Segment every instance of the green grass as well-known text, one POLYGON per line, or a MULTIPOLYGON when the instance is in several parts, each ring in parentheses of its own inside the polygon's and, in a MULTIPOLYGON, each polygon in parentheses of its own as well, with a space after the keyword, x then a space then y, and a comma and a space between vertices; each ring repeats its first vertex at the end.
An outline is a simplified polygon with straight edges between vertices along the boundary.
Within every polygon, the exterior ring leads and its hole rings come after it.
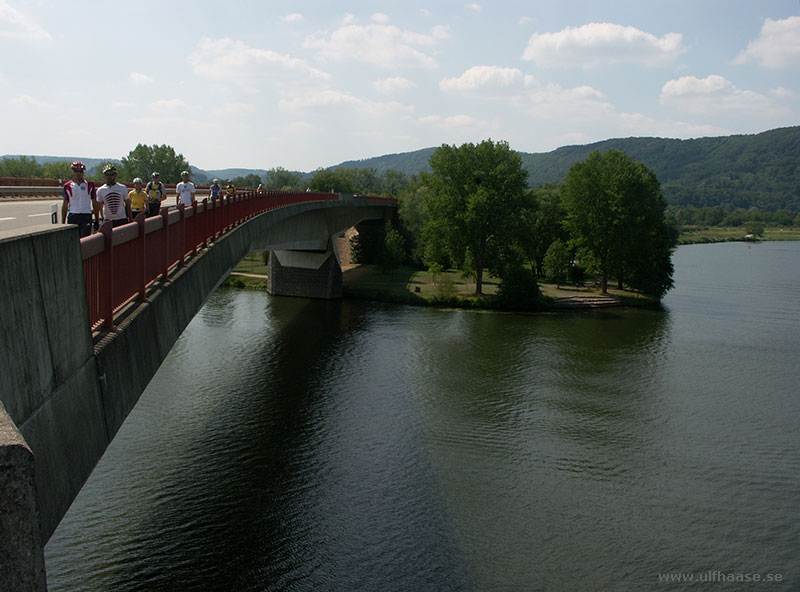
MULTIPOLYGON (((681 232, 679 236, 679 244, 689 244, 755 240, 751 238, 746 238, 746 230, 742 227, 685 227, 681 232)), ((764 236, 759 240, 776 241, 780 241, 785 240, 789 241, 800 240, 800 228, 766 228, 764 236)))
POLYGON ((250 273, 263 275, 267 275, 268 269, 263 259, 263 252, 253 252, 244 257, 234 269, 233 272, 244 273, 250 273))

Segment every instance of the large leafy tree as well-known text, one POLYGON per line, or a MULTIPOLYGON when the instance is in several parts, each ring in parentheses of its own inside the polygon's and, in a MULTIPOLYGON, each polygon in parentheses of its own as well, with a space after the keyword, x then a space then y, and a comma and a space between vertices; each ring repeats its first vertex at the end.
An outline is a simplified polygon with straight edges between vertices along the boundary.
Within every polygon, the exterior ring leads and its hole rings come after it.
POLYGON ((425 196, 428 217, 425 235, 435 244, 445 249, 451 261, 474 275, 476 282, 476 295, 482 295, 483 271, 500 274, 508 259, 507 255, 515 251, 527 187, 527 172, 522 169, 520 156, 504 142, 494 142, 490 139, 477 144, 467 143, 460 146, 441 145, 430 158, 431 173, 422 175, 422 182, 429 190, 425 196))
POLYGON ((331 169, 321 169, 316 171, 309 185, 312 190, 322 192, 351 193, 355 193, 355 187, 352 181, 345 175, 331 169))
POLYGON ((143 144, 138 144, 121 162, 121 169, 119 177, 121 181, 130 181, 137 176, 145 180, 150 179, 152 172, 156 171, 160 173, 161 182, 176 183, 181 180, 180 173, 184 170, 189 170, 189 163, 182 154, 175 152, 174 148, 165 144, 148 146, 143 144))
POLYGON ((264 180, 264 185, 266 189, 273 190, 296 190, 301 188, 301 177, 300 173, 289 171, 282 167, 277 167, 267 171, 264 180))
POLYGON ((562 187, 563 206, 566 212, 565 226, 569 231, 573 242, 581 251, 584 263, 590 263, 600 273, 602 291, 606 294, 609 277, 615 276, 619 282, 658 298, 673 286, 671 254, 676 242, 675 233, 665 219, 666 204, 655 174, 642 163, 635 162, 622 151, 610 150, 603 154, 595 151, 585 160, 574 165, 570 170, 562 187))

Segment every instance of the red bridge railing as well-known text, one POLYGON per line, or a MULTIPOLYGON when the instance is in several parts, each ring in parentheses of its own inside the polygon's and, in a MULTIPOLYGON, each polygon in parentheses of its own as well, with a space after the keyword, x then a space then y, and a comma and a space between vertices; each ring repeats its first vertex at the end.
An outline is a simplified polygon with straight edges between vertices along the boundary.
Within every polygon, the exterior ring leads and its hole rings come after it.
MULTIPOLYGON (((133 222, 112 229, 112 222, 106 222, 98 233, 80 239, 91 329, 110 330, 113 326, 115 312, 134 300, 145 300, 148 285, 157 280, 166 281, 171 269, 183 267, 187 256, 196 254, 197 250, 249 219, 268 210, 301 203, 340 200, 340 195, 332 193, 267 191, 257 192, 253 191, 232 197, 205 199, 188 207, 180 206, 176 209, 163 208, 160 215, 147 218, 141 213, 133 222)), ((367 203, 397 203, 393 198, 363 197, 367 203)))

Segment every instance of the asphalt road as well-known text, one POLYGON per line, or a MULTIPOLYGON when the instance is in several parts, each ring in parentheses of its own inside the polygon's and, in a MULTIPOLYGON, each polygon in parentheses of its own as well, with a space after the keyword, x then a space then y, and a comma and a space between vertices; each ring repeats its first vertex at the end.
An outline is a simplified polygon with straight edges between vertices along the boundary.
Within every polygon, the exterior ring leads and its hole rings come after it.
POLYGON ((0 232, 12 230, 19 230, 31 226, 51 223, 51 208, 54 203, 58 208, 58 218, 60 223, 61 219, 60 212, 61 200, 39 200, 23 201, 16 200, 12 201, 0 201, 0 232))

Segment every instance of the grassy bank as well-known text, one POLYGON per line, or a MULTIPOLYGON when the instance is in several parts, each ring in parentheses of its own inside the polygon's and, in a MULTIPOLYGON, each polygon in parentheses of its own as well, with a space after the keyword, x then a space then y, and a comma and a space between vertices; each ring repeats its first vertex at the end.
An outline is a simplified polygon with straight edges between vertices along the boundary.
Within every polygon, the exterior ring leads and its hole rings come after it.
MULTIPOLYGON (((497 299, 499 280, 490 276, 484 277, 483 296, 475 296, 475 284, 472 279, 464 277, 460 271, 450 270, 437 274, 408 267, 401 267, 391 272, 385 272, 375 265, 345 266, 343 273, 343 296, 350 298, 400 303, 422 306, 443 306, 473 309, 496 309, 503 308, 497 299)), ((260 253, 252 253, 243 259, 223 285, 237 288, 267 290, 267 268, 260 253)), ((540 283, 539 287, 543 298, 534 308, 545 310, 557 307, 559 299, 578 299, 600 295, 600 289, 594 285, 575 286, 540 283)), ((607 294, 618 299, 623 306, 650 306, 655 302, 634 292, 609 286, 607 294)))
POLYGON ((679 244, 695 244, 740 241, 754 241, 758 240, 777 241, 793 241, 800 240, 800 228, 768 228, 762 237, 756 238, 748 237, 744 228, 740 227, 691 227, 682 229, 678 240, 679 244))

